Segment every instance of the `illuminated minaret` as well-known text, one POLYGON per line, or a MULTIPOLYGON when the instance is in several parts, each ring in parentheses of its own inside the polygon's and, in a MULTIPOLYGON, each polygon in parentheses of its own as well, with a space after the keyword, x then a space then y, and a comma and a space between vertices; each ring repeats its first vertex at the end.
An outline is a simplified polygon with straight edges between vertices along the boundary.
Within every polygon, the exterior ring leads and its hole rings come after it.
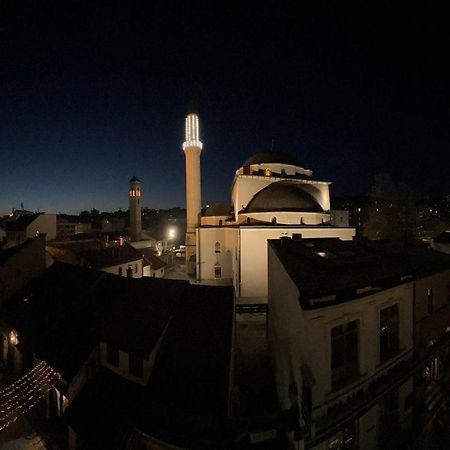
MULTIPOLYGON (((200 140, 199 133, 199 121, 197 113, 189 112, 185 120, 185 141, 183 144, 183 149, 185 154, 186 174, 186 199, 187 219, 186 242, 186 262, 189 262, 191 257, 196 254, 196 228, 199 224, 199 217, 201 210, 201 189, 200 166, 200 156, 203 144, 200 140)), ((190 270, 188 264, 188 271, 190 270)))
POLYGON ((137 241, 141 239, 142 226, 141 217, 141 192, 140 187, 141 181, 135 176, 129 180, 129 203, 130 225, 130 235, 132 241, 137 241))

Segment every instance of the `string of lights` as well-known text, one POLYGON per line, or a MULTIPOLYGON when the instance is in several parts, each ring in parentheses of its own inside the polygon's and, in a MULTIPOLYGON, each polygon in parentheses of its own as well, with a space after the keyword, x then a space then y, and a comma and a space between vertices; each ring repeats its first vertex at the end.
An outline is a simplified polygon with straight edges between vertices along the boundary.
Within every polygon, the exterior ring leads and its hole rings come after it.
POLYGON ((0 432, 16 421, 22 415, 26 413, 36 405, 48 392, 57 382, 62 376, 44 361, 40 361, 36 366, 15 382, 1 390, 0 391, 0 432))

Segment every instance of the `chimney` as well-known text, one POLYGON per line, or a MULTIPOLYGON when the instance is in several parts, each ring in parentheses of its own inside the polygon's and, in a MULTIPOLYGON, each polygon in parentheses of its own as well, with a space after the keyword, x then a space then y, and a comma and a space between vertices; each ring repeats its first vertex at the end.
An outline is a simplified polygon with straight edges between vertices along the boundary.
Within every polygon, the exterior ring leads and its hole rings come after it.
POLYGON ((127 275, 127 278, 132 278, 133 270, 131 266, 132 265, 129 265, 126 271, 127 275))

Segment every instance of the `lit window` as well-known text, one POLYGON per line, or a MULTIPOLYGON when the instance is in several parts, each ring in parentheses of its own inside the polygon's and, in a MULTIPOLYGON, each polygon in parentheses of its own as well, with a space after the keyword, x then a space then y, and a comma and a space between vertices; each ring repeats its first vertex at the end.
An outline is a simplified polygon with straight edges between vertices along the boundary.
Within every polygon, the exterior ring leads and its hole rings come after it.
POLYGON ((431 288, 430 287, 427 291, 427 300, 428 314, 431 314, 433 311, 433 289, 431 288))
POLYGON ((383 362, 389 359, 398 353, 399 349, 399 312, 398 305, 394 305, 380 311, 379 337, 380 349, 380 362, 383 362))
POLYGON ((265 176, 270 177, 271 175, 271 170, 268 168, 266 168, 265 171, 265 176))
POLYGON ((222 276, 222 267, 220 266, 215 266, 214 269, 214 277, 217 278, 221 278, 222 276))
POLYGON ((10 344, 15 346, 16 345, 18 344, 18 333, 14 330, 12 330, 9 334, 9 340, 10 344))
POLYGON ((358 336, 359 332, 358 327, 358 323, 356 320, 332 328, 331 333, 331 357, 332 379, 332 385, 333 389, 338 389, 344 386, 353 380, 359 373, 359 359, 358 336))
POLYGON ((221 246, 219 242, 216 242, 215 245, 215 253, 220 253, 221 251, 221 246))

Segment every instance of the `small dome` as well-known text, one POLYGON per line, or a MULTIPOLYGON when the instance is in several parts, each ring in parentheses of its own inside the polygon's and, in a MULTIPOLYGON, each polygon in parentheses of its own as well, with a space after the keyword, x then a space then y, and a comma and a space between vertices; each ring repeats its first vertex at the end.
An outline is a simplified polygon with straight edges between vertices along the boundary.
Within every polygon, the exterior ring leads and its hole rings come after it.
POLYGON ((242 168, 253 164, 270 163, 277 163, 291 165, 299 167, 302 167, 296 158, 291 155, 285 153, 272 151, 263 151, 255 154, 246 160, 242 165, 242 168))
POLYGON ((216 216, 230 216, 232 213, 232 206, 225 202, 217 202, 210 204, 210 205, 206 210, 203 215, 207 217, 216 216))
POLYGON ((324 212, 319 203, 307 192, 303 189, 301 183, 294 183, 287 181, 280 181, 271 184, 257 193, 254 196, 245 209, 245 213, 266 212, 286 211, 317 212, 324 212))

